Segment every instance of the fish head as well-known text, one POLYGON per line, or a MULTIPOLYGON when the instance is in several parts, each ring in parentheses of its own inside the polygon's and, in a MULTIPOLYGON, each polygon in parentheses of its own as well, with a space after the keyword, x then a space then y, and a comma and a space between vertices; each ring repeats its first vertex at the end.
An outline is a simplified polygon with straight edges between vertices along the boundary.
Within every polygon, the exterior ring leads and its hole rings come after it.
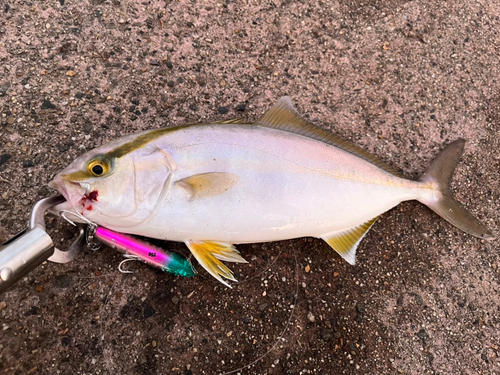
POLYGON ((104 153, 99 152, 99 150, 94 150, 79 157, 63 170, 57 174, 49 184, 49 186, 58 190, 65 198, 68 204, 79 213, 88 218, 92 216, 101 215, 116 217, 127 216, 136 209, 136 205, 134 189, 134 181, 133 166, 129 158, 110 158, 104 153))
POLYGON ((112 228, 125 225, 129 226, 142 221, 153 212, 164 190, 164 186, 170 174, 170 168, 165 159, 166 152, 153 145, 143 146, 126 153, 121 151, 125 145, 130 149, 129 143, 134 141, 127 137, 119 142, 113 142, 90 151, 76 159, 54 177, 49 186, 59 191, 65 197, 66 202, 50 211, 71 210, 98 224, 112 228))

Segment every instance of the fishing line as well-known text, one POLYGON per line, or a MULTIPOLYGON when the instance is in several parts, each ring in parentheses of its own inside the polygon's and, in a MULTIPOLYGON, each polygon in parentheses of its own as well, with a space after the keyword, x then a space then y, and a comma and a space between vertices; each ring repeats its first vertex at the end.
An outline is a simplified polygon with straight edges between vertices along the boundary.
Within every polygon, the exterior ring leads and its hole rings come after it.
POLYGON ((288 330, 295 310, 297 305, 298 296, 299 290, 299 269, 298 262, 296 254, 294 254, 296 263, 296 270, 295 274, 296 288, 294 296, 294 302, 292 310, 283 330, 271 348, 264 354, 250 363, 244 366, 237 369, 222 373, 219 375, 226 375, 235 373, 246 369, 254 365, 263 359, 267 356, 276 348, 280 341, 282 341, 284 336, 288 330))
POLYGON ((243 280, 240 282, 238 282, 242 284, 244 283, 254 279, 260 276, 269 270, 279 258, 283 252, 285 250, 281 250, 274 260, 270 261, 272 262, 267 263, 263 270, 260 272, 247 279, 243 280))
MULTIPOLYGON (((285 325, 285 326, 275 342, 268 351, 250 363, 237 369, 220 374, 222 375, 229 375, 246 369, 254 365, 269 355, 278 345, 282 341, 290 326, 297 303, 299 287, 298 273, 299 269, 298 265, 297 254, 294 255, 296 264, 295 281, 296 286, 295 290, 293 307, 285 325)), ((77 226, 75 222, 68 218, 67 215, 73 215, 88 224, 91 228, 95 228, 97 225, 76 211, 62 210, 59 214, 64 219, 73 226, 77 226)), ((135 256, 129 255, 125 255, 125 259, 119 263, 118 269, 120 273, 125 274, 133 273, 133 271, 123 269, 123 265, 127 262, 136 260, 140 260, 135 256)), ((249 279, 242 281, 246 282, 256 278, 269 270, 277 261, 283 252, 283 249, 270 264, 269 262, 264 270, 253 276, 249 279)), ((104 337, 102 324, 104 323, 101 321, 101 339, 104 343, 104 337)), ((115 279, 110 291, 112 291, 117 280, 115 279)), ((109 293, 106 297, 105 304, 108 299, 109 293)), ((103 354, 104 352, 104 345, 103 347, 103 354)))
MULTIPOLYGON (((114 276, 114 280, 108 293, 107 292, 102 306, 100 310, 100 315, 101 317, 99 326, 100 328, 100 338, 102 350, 102 356, 104 360, 105 366, 108 372, 112 372, 109 367, 112 364, 105 360, 105 327, 106 319, 102 319, 103 313, 111 295, 116 285, 119 278, 114 276)), ((88 224, 90 230, 97 228, 97 224, 91 221, 76 211, 65 210, 61 210, 59 213, 60 216, 70 224, 74 226, 78 226, 75 222, 68 218, 68 215, 72 215, 83 221, 84 223, 88 224)), ((130 255, 125 255, 126 259, 121 262, 118 267, 119 273, 133 273, 132 271, 122 270, 122 264, 127 261, 137 260, 130 255)), ((97 278, 94 276, 92 277, 78 277, 78 279, 92 279, 97 278)), ((109 314, 106 316, 109 317, 109 314)))
MULTIPOLYGON (((111 361, 106 361, 105 350, 105 339, 104 341, 105 330, 103 330, 103 327, 105 323, 107 318, 109 318, 109 314, 108 314, 105 319, 100 319, 100 333, 102 352, 102 357, 104 361, 105 366, 108 371, 108 373, 113 373, 113 371, 109 368, 110 362, 111 361)), ((115 276, 113 284, 110 289, 106 296, 106 297, 100 311, 101 318, 102 317, 102 313, 109 300, 109 296, 111 296, 116 284, 119 278, 115 276)))

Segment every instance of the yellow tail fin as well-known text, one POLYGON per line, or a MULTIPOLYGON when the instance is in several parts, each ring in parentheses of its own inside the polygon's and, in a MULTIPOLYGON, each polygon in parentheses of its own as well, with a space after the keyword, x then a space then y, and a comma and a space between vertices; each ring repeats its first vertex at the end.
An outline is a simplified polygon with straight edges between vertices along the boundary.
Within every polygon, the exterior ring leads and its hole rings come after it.
POLYGON ((439 192, 438 196, 431 200, 421 200, 421 203, 426 205, 443 218, 456 227, 476 237, 487 240, 491 240, 495 239, 491 232, 471 214, 457 201, 452 196, 449 189, 452 176, 456 166, 464 149, 465 140, 459 139, 446 146, 446 147, 434 160, 424 175, 419 180, 423 182, 437 184, 439 188, 439 192))

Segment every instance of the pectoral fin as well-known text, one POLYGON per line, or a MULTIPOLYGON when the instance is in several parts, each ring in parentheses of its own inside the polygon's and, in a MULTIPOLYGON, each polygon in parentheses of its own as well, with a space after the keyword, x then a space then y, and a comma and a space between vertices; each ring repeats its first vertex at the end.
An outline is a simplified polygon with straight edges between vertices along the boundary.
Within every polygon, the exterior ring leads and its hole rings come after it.
POLYGON ((175 183, 185 189, 190 195, 192 200, 193 199, 216 196, 222 194, 237 184, 240 178, 236 174, 224 172, 212 172, 208 173, 197 174, 183 179, 175 183))
POLYGON ((221 262, 221 260, 229 262, 244 263, 248 263, 240 254, 232 244, 222 242, 204 241, 187 241, 186 244, 189 249, 201 265, 214 277, 219 281, 230 288, 232 287, 221 278, 223 277, 232 281, 236 281, 231 270, 221 262))
POLYGON ((359 226, 340 232, 331 235, 327 235, 321 238, 324 240, 338 253, 349 263, 353 265, 355 264, 355 256, 357 247, 363 238, 378 218, 377 216, 375 218, 359 226))

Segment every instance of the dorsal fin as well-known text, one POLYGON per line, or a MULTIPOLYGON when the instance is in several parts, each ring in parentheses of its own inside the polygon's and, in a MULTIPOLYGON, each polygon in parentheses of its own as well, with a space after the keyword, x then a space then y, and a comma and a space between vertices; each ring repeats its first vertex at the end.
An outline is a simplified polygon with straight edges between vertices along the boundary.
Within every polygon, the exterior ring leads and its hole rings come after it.
POLYGON ((234 118, 232 119, 224 120, 213 122, 213 124, 246 124, 248 123, 241 118, 234 118))
POLYGON ((357 156, 374 164, 384 170, 399 177, 401 176, 399 172, 376 157, 359 147, 331 133, 311 124, 302 118, 297 112, 288 96, 284 96, 254 124, 258 125, 279 129, 301 135, 327 143, 357 156))

